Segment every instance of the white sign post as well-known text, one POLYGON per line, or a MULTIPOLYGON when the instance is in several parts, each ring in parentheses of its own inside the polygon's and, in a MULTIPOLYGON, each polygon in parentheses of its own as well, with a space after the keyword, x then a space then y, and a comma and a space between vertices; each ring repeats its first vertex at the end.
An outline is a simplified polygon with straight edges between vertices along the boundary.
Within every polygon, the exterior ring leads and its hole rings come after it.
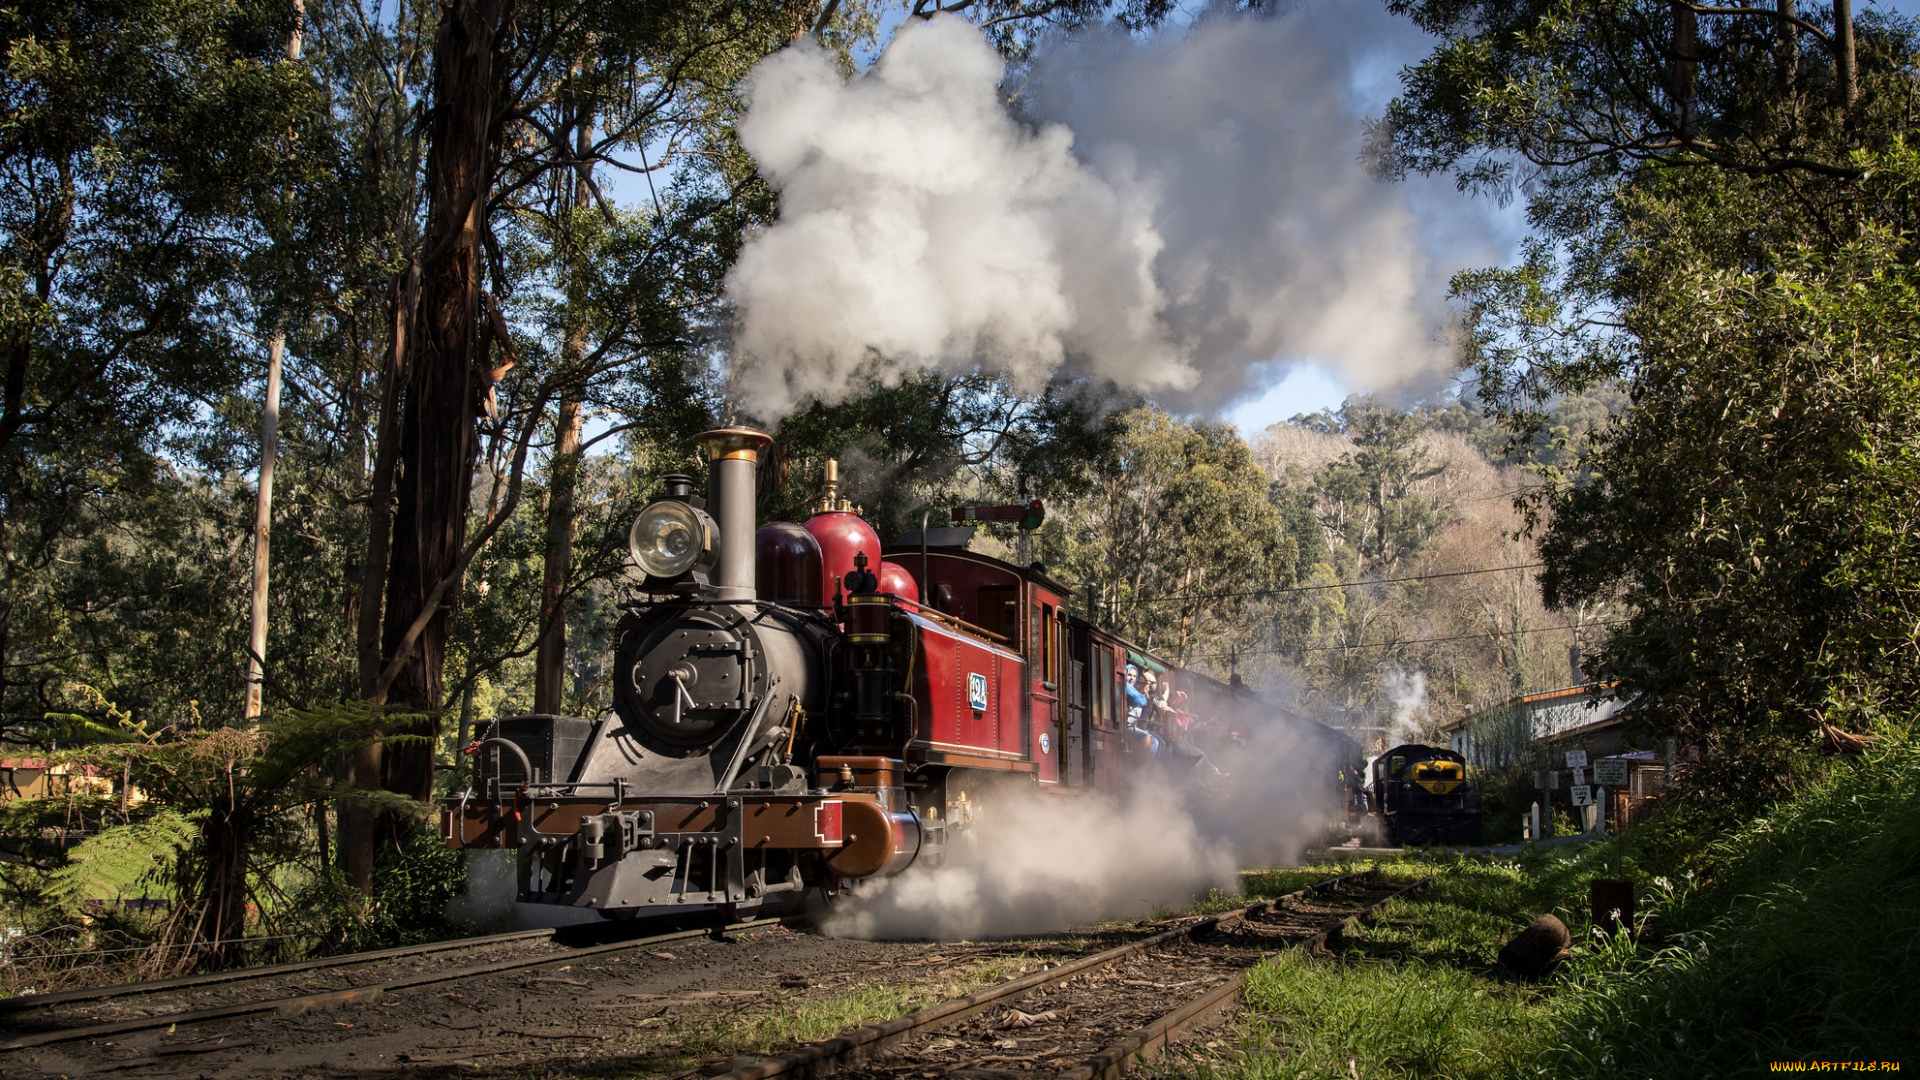
POLYGON ((1572 784, 1576 786, 1587 785, 1586 770, 1583 768, 1576 767, 1571 769, 1572 775, 1572 784))
POLYGON ((1576 785, 1571 788, 1571 802, 1574 807, 1585 807, 1593 804, 1592 788, 1587 785, 1576 785))
POLYGON ((1588 764, 1588 755, 1585 749, 1565 751, 1566 768, 1585 768, 1588 764))
POLYGON ((1623 760, 1602 760, 1594 764, 1594 778, 1598 784, 1615 787, 1625 787, 1628 782, 1628 763, 1623 760))

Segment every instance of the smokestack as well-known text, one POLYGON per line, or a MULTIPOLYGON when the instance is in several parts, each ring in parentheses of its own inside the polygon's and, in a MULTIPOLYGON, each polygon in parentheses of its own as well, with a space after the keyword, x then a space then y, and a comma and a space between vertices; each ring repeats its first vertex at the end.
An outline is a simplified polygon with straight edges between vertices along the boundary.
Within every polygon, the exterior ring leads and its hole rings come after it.
POLYGON ((708 508, 720 531, 720 555, 715 582, 721 600, 748 601, 755 599, 755 539, 758 454, 771 443, 771 436, 751 429, 727 428, 704 432, 695 438, 709 456, 708 508))

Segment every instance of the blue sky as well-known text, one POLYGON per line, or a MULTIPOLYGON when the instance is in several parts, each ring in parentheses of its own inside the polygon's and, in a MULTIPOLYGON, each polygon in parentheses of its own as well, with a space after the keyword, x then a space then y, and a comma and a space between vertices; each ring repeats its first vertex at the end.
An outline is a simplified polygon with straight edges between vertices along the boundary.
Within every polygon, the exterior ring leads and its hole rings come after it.
MULTIPOLYGON (((1228 409, 1224 417, 1250 437, 1271 425, 1301 414, 1337 407, 1352 391, 1338 374, 1320 366, 1308 364, 1291 367, 1262 395, 1244 400, 1228 409)), ((1398 65, 1382 57, 1380 63, 1357 70, 1354 87, 1355 96, 1378 103, 1369 112, 1377 112, 1396 92, 1398 65)), ((1526 232, 1518 203, 1503 211, 1487 207, 1491 225, 1505 235, 1500 238, 1511 252, 1526 232)), ((1920 0, 1866 0, 1855 9, 1893 12, 1910 17, 1920 17, 1920 0)))

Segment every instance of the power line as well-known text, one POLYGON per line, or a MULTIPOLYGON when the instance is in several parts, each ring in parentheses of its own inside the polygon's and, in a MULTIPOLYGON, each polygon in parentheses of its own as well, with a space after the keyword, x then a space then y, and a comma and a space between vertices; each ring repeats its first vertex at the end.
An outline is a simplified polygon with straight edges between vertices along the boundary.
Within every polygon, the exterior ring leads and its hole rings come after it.
POLYGON ((1576 625, 1529 628, 1501 632, 1497 634, 1488 632, 1421 638, 1409 638, 1378 642, 1366 642, 1347 645, 1320 646, 1298 649, 1254 649, 1194 655, 1191 660, 1226 658, 1236 656, 1263 655, 1340 651, 1349 649, 1386 648, 1400 645, 1484 639, 1514 635, 1564 631, 1576 631, 1587 627, 1616 625, 1627 620, 1612 620, 1576 625))
POLYGON ((1228 593, 1162 597, 1120 602, 1122 606, 1135 606, 1193 600, 1211 600, 1256 597, 1265 597, 1368 585, 1432 580, 1537 568, 1546 564, 1540 562, 1498 567, 1367 580, 1296 586, 1228 593))

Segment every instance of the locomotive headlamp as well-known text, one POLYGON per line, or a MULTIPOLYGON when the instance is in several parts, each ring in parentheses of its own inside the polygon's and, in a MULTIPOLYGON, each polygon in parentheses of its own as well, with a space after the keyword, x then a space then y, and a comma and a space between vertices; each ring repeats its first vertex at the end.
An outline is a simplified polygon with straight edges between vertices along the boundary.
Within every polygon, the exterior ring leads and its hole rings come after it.
POLYGON ((656 579, 676 579, 693 570, 711 568, 718 560, 718 531, 708 515, 684 502, 670 499, 652 503, 639 514, 630 530, 629 549, 634 563, 644 573, 656 579))

